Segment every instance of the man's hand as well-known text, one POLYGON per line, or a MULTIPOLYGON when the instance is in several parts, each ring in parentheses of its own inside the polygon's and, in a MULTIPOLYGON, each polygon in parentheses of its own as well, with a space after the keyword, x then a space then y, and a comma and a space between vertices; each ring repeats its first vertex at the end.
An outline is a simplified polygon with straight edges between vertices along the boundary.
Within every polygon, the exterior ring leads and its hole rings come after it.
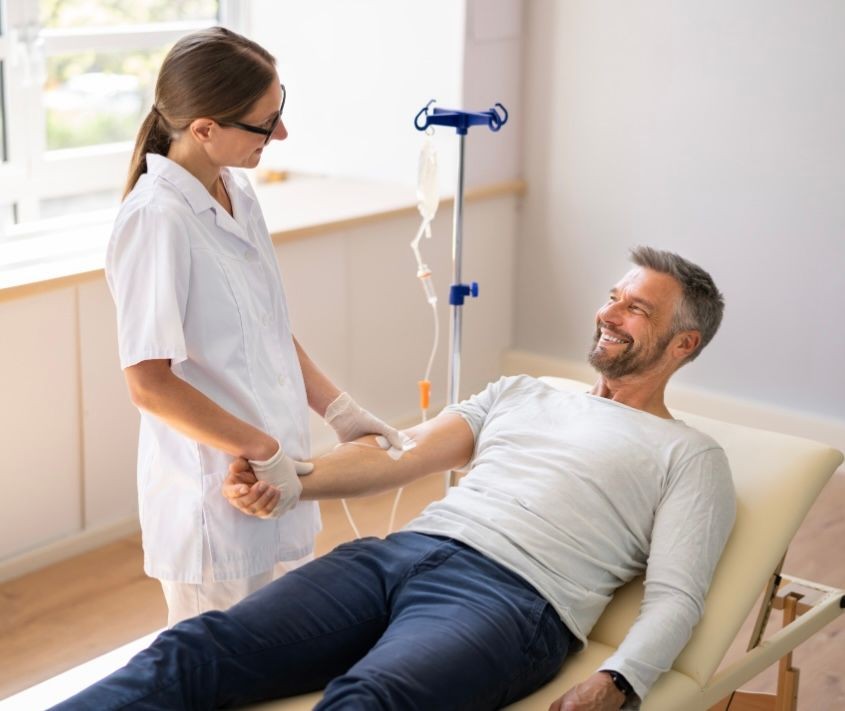
POLYGON ((271 516, 278 517, 298 504, 302 488, 299 477, 311 473, 314 467, 312 463, 297 461, 286 454, 279 444, 277 451, 268 460, 247 460, 257 479, 273 486, 280 492, 280 496, 271 516))
POLYGON ((625 701, 625 695, 617 688, 608 674, 604 672, 596 672, 579 684, 573 687, 549 707, 549 711, 615 711, 621 708, 625 701))
POLYGON ((229 503, 244 514, 265 518, 271 518, 280 498, 280 491, 275 487, 263 481, 257 479, 247 460, 237 457, 230 466, 228 474, 222 485, 222 493, 229 503))

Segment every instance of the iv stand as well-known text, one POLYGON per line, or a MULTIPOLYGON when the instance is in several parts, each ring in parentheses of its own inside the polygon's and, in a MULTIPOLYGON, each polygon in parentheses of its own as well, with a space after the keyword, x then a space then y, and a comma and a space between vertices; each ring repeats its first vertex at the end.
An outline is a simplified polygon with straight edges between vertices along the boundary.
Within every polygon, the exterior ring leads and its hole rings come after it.
MULTIPOLYGON (((423 132, 429 125, 441 125, 455 128, 459 141, 458 164, 458 179, 453 214, 453 246, 452 250, 453 276, 449 299, 450 307, 450 352, 447 384, 448 404, 454 404, 459 401, 462 319, 462 307, 467 296, 478 297, 478 285, 476 281, 468 285, 461 282, 463 225, 464 175, 465 141, 470 126, 486 124, 495 133, 508 121, 508 112, 501 103, 484 112, 467 112, 450 109, 431 108, 435 100, 431 100, 414 118, 415 128, 423 132)), ((456 484, 456 472, 449 472, 446 476, 446 489, 456 484)))

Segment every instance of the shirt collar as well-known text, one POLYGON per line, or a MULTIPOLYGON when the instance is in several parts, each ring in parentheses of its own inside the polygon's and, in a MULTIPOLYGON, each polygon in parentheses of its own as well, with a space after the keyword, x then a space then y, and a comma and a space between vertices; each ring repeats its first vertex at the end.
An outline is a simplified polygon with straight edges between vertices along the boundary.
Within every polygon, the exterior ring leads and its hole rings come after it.
POLYGON ((208 209, 214 208, 218 204, 208 191, 196 177, 180 165, 163 155, 148 153, 146 157, 147 171, 150 175, 160 177, 175 187, 184 197, 196 214, 208 209))
POLYGON ((205 187, 194 175, 177 163, 160 154, 148 153, 146 157, 147 171, 150 175, 159 177, 174 186, 183 196, 196 215, 208 209, 214 210, 217 226, 249 242, 246 232, 239 222, 247 220, 254 205, 252 197, 240 185, 241 178, 224 167, 222 171, 222 178, 232 202, 233 212, 239 219, 234 219, 211 195, 205 187))

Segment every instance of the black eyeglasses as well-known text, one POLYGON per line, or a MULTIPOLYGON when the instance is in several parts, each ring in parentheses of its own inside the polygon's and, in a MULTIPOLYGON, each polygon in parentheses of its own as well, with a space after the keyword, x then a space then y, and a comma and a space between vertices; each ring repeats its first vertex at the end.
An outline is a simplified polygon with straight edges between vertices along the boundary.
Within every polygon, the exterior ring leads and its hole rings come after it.
POLYGON ((264 144, 266 146, 281 119, 286 99, 286 91, 285 86, 281 84, 282 99, 280 107, 278 112, 273 119, 269 128, 260 127, 240 122, 234 121, 225 122, 221 121, 216 122, 223 127, 235 127, 240 129, 246 131, 262 135, 265 137, 264 144))

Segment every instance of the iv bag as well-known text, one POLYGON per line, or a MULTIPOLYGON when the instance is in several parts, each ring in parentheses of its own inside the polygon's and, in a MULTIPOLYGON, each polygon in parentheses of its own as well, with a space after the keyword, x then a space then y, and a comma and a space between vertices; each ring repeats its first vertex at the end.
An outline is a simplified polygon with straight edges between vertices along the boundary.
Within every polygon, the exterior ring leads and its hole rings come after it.
POLYGON ((429 222, 433 220, 439 204, 439 197, 437 173, 437 158, 436 151, 430 137, 426 135, 420 154, 418 172, 418 185, 417 189, 418 209, 424 221, 429 222))

